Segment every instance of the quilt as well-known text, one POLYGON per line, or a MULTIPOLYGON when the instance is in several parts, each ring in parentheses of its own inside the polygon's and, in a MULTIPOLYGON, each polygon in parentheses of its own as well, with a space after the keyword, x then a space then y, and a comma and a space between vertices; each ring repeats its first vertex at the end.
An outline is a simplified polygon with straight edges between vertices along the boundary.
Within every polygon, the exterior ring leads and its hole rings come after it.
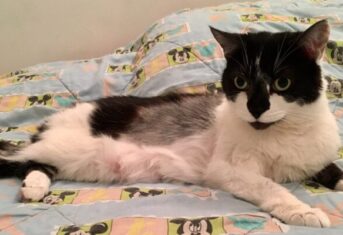
MULTIPOLYGON (((113 95, 155 96, 170 92, 191 93, 212 93, 221 92, 220 78, 225 65, 222 50, 211 35, 208 25, 224 31, 243 33, 261 31, 269 31, 273 32, 303 30, 319 20, 328 19, 331 26, 331 34, 322 63, 324 76, 328 83, 328 95, 331 109, 341 130, 340 134, 343 139, 343 2, 339 0, 263 0, 261 1, 233 3, 199 9, 183 9, 157 21, 134 41, 123 47, 114 49, 112 53, 99 58, 39 64, 0 76, 0 139, 6 140, 18 145, 24 144, 36 130, 44 118, 54 113, 69 107, 76 103, 113 95)), ((59 181, 53 184, 49 193, 41 202, 24 203, 19 201, 18 191, 21 183, 16 179, 0 179, 0 234, 9 235, 32 234, 46 234, 65 235, 69 234, 134 235, 183 235, 252 234, 288 234, 301 235, 324 234, 343 234, 343 193, 333 191, 311 181, 285 184, 286 188, 300 199, 313 206, 321 208, 328 214, 332 224, 332 228, 320 229, 287 225, 265 213, 252 204, 238 199, 226 192, 195 186, 172 184, 146 184, 124 185, 86 183, 59 181)), ((343 148, 336 154, 343 157, 343 148)), ((343 167, 343 158, 336 163, 343 167)))

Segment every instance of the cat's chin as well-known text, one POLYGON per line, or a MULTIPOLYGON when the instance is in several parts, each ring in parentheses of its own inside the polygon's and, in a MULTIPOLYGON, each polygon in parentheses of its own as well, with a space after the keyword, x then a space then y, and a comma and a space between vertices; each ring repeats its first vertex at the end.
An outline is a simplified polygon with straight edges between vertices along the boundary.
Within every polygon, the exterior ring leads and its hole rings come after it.
POLYGON ((259 130, 263 130, 268 128, 277 122, 272 122, 266 123, 255 121, 257 122, 249 122, 249 123, 254 129, 259 130))

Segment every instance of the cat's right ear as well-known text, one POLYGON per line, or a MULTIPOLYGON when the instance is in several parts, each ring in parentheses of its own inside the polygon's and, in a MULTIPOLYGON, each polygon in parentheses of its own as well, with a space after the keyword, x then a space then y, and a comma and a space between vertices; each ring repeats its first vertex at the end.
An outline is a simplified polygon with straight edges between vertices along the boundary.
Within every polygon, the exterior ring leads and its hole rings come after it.
POLYGON ((240 40, 241 40, 237 34, 233 34, 221 31, 210 26, 210 29, 214 37, 221 46, 223 50, 225 55, 231 54, 232 52, 233 51, 238 48, 241 43, 240 40))

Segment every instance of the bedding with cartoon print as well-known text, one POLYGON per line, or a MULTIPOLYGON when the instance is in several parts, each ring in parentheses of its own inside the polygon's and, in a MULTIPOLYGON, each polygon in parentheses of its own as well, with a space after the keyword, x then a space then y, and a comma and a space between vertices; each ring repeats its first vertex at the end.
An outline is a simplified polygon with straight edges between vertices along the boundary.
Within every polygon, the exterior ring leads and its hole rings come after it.
MULTIPOLYGON (((221 92, 221 86, 219 82, 225 63, 222 50, 211 35, 208 25, 222 30, 241 33, 261 31, 303 30, 316 21, 327 18, 330 23, 332 32, 323 61, 324 75, 328 82, 328 95, 332 111, 336 117, 343 136, 343 3, 339 0, 292 0, 266 1, 235 3, 194 10, 185 9, 163 18, 151 26, 139 39, 125 47, 116 49, 113 54, 94 59, 41 64, 8 74, 0 77, 0 139, 8 140, 19 145, 26 142, 43 118, 72 105, 76 102, 92 100, 103 96, 118 95, 153 96, 170 92, 193 93, 201 92, 210 93, 221 92)), ((294 194, 311 205, 322 209, 328 214, 332 224, 331 228, 319 229, 286 225, 249 203, 232 197, 229 193, 201 187, 170 184, 109 185, 60 181, 54 183, 48 195, 40 202, 20 202, 18 192, 21 181, 14 179, 0 179, 0 234, 140 234, 162 235, 181 234, 203 235, 226 234, 343 234, 343 194, 330 190, 310 181, 284 185, 294 194)), ((343 160, 338 160, 339 165, 343 166, 343 160)), ((343 155, 343 150, 337 154, 343 155)))

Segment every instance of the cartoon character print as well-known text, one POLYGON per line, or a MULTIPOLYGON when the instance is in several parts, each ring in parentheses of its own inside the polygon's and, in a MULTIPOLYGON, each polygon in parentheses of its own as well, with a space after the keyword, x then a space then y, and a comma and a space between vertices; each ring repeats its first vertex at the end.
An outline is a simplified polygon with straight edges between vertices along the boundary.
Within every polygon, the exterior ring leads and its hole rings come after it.
POLYGON ((33 80, 39 76, 36 74, 20 74, 16 76, 16 82, 30 81, 33 80))
POLYGON ((5 128, 0 128, 0 133, 6 132, 10 132, 14 130, 17 130, 19 128, 17 127, 7 127, 5 128))
POLYGON ((145 54, 153 48, 156 44, 157 43, 165 39, 166 38, 164 34, 160 34, 158 35, 153 39, 149 41, 148 41, 143 45, 143 49, 145 54))
POLYGON ((328 50, 327 53, 331 60, 331 62, 339 65, 343 65, 343 47, 342 45, 338 45, 337 42, 333 41, 329 41, 327 45, 328 50))
POLYGON ((60 234, 67 235, 91 235, 104 234, 109 228, 107 224, 103 222, 99 223, 98 223, 91 225, 88 229, 79 227, 74 225, 73 225, 63 228, 60 234))
POLYGON ((26 145, 28 143, 26 141, 20 140, 10 140, 12 141, 8 141, 11 145, 20 146, 26 145))
POLYGON ((120 71, 119 66, 113 65, 109 65, 106 71, 108 73, 119 72, 120 71))
POLYGON ((338 151, 338 154, 341 159, 343 159, 343 147, 340 147, 338 151))
POLYGON ((129 50, 132 52, 137 51, 148 41, 147 33, 146 33, 140 37, 130 48, 129 50))
POLYGON ((303 187, 309 192, 312 194, 320 194, 330 192, 331 190, 315 182, 308 180, 303 183, 303 187))
POLYGON ((333 94, 341 96, 342 90, 342 84, 337 80, 332 80, 329 87, 330 90, 333 94))
POLYGON ((134 198, 147 197, 160 195, 165 193, 163 192, 165 191, 161 190, 152 189, 147 192, 143 191, 138 188, 134 187, 130 188, 125 188, 124 191, 129 192, 129 198, 133 199, 134 198))
MULTIPOLYGON (((191 86, 181 87, 176 90, 177 93, 184 94, 217 94, 221 92, 222 92, 222 87, 221 82, 216 82, 214 83, 209 83, 201 85, 191 86)), ((168 89, 164 94, 174 93, 175 91, 175 89, 168 89)))
POLYGON ((206 85, 206 88, 207 92, 205 93, 212 94, 217 94, 223 91, 222 88, 222 86, 220 82, 218 83, 210 83, 206 85))
POLYGON ((126 54, 131 52, 131 49, 128 49, 124 47, 119 47, 121 48, 117 48, 114 52, 114 54, 126 54))
POLYGON ((51 103, 52 99, 52 95, 50 94, 46 94, 39 96, 34 96, 36 95, 28 97, 28 106, 33 106, 35 104, 41 104, 46 105, 51 103))
POLYGON ((168 52, 168 58, 172 63, 170 64, 184 64, 195 60, 194 55, 193 51, 192 53, 192 48, 189 46, 185 46, 179 48, 173 49, 168 52))
POLYGON ((306 186, 311 187, 318 190, 321 186, 319 183, 311 181, 306 181, 305 184, 306 186))
POLYGON ((152 41, 148 41, 144 46, 144 50, 146 54, 151 48, 155 46, 156 42, 155 40, 150 40, 152 41))
POLYGON ((150 40, 149 40, 140 47, 137 50, 137 52, 135 58, 133 62, 135 64, 139 64, 142 59, 156 44, 156 43, 166 39, 166 35, 164 33, 162 34, 157 35, 154 39, 150 40))
POLYGON ((311 18, 305 17, 293 17, 293 20, 298 23, 309 24, 311 23, 311 18))
POLYGON ((11 72, 7 74, 3 75, 0 76, 0 78, 9 77, 11 77, 23 74, 29 72, 25 70, 16 70, 18 71, 11 72))
POLYGON ((136 74, 132 81, 131 82, 129 89, 130 90, 137 88, 137 87, 143 83, 146 79, 145 74, 143 68, 139 68, 141 69, 137 70, 136 74))
POLYGON ((12 76, 17 75, 23 74, 29 72, 26 70, 18 70, 16 71, 10 74, 12 74, 12 76))
POLYGON ((131 66, 129 65, 108 65, 107 69, 106 70, 107 73, 124 72, 131 72, 131 66))
POLYGON ((260 14, 248 14, 246 15, 241 15, 241 20, 245 22, 254 22, 262 20, 264 20, 264 15, 260 14))
POLYGON ((55 194, 51 192, 50 192, 40 201, 46 204, 54 205, 63 203, 67 196, 75 195, 75 192, 71 191, 65 191, 59 194, 55 194))
POLYGON ((326 79, 328 83, 327 92, 327 96, 329 99, 342 98, 343 96, 343 89, 342 91, 343 85, 343 81, 339 79, 329 76, 325 76, 325 80, 326 79))
POLYGON ((10 140, 0 139, 1 140, 0 145, 2 146, 6 146, 5 150, 1 150, 0 148, 0 155, 4 155, 10 153, 8 154, 13 154, 18 150, 18 146, 24 145, 27 142, 23 141, 18 141, 10 140))
POLYGON ((162 32, 162 34, 157 35, 154 40, 157 42, 163 41, 166 37, 166 34, 165 36, 162 32))
POLYGON ((178 225, 177 234, 180 235, 211 235, 213 231, 213 228, 211 223, 210 220, 215 219, 217 218, 213 217, 207 217, 209 218, 189 219, 180 218, 178 219, 174 219, 170 220, 170 223, 173 223, 178 225))

